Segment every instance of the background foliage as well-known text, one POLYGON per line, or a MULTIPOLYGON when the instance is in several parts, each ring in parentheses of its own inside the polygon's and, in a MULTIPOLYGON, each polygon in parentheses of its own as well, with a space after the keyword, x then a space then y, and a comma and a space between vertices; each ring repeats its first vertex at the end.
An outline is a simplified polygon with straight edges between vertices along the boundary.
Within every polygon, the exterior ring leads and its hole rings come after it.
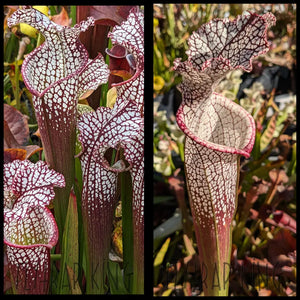
POLYGON ((214 18, 233 18, 247 10, 260 14, 271 12, 277 17, 277 24, 268 31, 268 39, 271 44, 271 50, 253 62, 253 70, 250 74, 237 70, 230 73, 220 84, 218 91, 242 106, 254 117, 256 125, 256 138, 253 150, 249 159, 242 158, 238 196, 238 206, 233 225, 233 243, 230 278, 230 296, 255 296, 260 295, 271 296, 295 295, 296 281, 296 136, 296 4, 154 4, 153 34, 154 48, 153 58, 154 90, 154 214, 153 218, 154 234, 154 247, 153 251, 154 267, 154 295, 200 295, 202 291, 201 282, 201 269, 198 261, 196 245, 185 182, 184 166, 184 136, 176 124, 175 115, 182 97, 175 87, 182 80, 172 69, 174 59, 180 57, 186 61, 187 41, 190 35, 203 24, 214 18))

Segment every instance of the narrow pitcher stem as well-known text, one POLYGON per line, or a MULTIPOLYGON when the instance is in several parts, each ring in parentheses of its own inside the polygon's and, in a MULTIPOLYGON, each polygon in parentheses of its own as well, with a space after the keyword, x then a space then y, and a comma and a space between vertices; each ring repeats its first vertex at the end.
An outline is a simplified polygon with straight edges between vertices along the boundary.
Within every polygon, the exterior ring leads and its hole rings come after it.
POLYGON ((199 253, 203 289, 205 295, 227 295, 228 291, 230 264, 232 220, 235 212, 237 192, 240 155, 227 154, 210 149, 196 143, 187 137, 185 148, 185 168, 191 208, 193 217, 196 236, 199 253))
MULTIPOLYGON (((142 226, 135 226, 133 231, 134 237, 134 261, 133 265, 134 279, 133 285, 134 289, 133 292, 136 294, 143 294, 144 292, 144 227, 142 226)), ((133 212, 134 216, 133 217, 134 220, 138 219, 135 212, 133 212)))
POLYGON ((200 262, 202 287, 204 291, 204 295, 219 296, 226 296, 228 295, 230 264, 231 240, 231 233, 232 229, 231 226, 224 228, 223 232, 224 248, 222 254, 218 249, 220 242, 215 234, 210 232, 207 235, 203 233, 207 231, 207 229, 200 228, 196 220, 194 224, 197 242, 200 256, 201 257, 200 262))
POLYGON ((108 255, 110 248, 110 244, 105 241, 110 241, 111 235, 111 227, 113 216, 113 210, 109 209, 104 209, 107 215, 98 215, 103 218, 92 224, 91 225, 92 221, 95 221, 95 217, 89 221, 88 218, 83 220, 88 220, 85 225, 86 236, 87 240, 87 266, 88 270, 86 275, 87 277, 87 294, 104 294, 107 292, 107 288, 105 287, 106 275, 108 260, 108 255))

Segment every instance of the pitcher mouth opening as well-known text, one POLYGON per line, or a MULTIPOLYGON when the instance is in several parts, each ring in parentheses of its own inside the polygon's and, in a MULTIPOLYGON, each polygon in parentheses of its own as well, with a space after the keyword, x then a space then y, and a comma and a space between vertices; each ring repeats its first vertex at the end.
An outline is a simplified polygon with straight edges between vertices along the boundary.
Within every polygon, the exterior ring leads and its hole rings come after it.
POLYGON ((101 163, 103 167, 114 172, 118 173, 128 171, 132 168, 132 166, 127 160, 120 157, 119 156, 119 151, 124 152, 124 148, 119 145, 116 148, 112 147, 108 147, 105 152, 101 160, 101 163))
MULTIPOLYGON (((227 100, 230 105, 231 105, 230 110, 232 114, 240 117, 242 114, 242 123, 237 126, 245 128, 244 131, 245 135, 240 135, 238 139, 234 140, 234 143, 231 141, 224 138, 218 142, 218 140, 211 140, 211 136, 216 136, 215 128, 205 128, 201 129, 206 137, 199 135, 199 128, 197 132, 191 128, 194 127, 189 125, 188 116, 184 112, 184 106, 180 106, 177 112, 176 116, 178 125, 185 134, 190 138, 197 143, 201 145, 220 152, 227 153, 242 155, 249 159, 250 153, 253 147, 255 140, 255 123, 253 119, 249 113, 244 110, 241 106, 225 98, 224 96, 214 93, 212 94, 223 98, 226 104, 227 100)), ((234 124, 235 120, 234 118, 229 126, 224 127, 218 126, 222 130, 216 135, 219 136, 225 136, 225 131, 228 130, 227 136, 231 135, 230 131, 232 130, 232 134, 234 134, 234 124)), ((216 117, 220 119, 219 115, 216 117)))
POLYGON ((45 232, 42 234, 36 234, 40 237, 38 238, 31 236, 26 237, 26 232, 23 232, 25 236, 20 238, 14 237, 12 232, 4 226, 4 244, 14 248, 26 249, 30 249, 38 247, 45 247, 50 249, 55 246, 58 240, 58 229, 54 217, 49 209, 45 207, 38 206, 34 206, 29 208, 31 213, 23 218, 16 220, 11 220, 16 223, 21 222, 21 226, 25 226, 31 222, 30 219, 33 213, 35 218, 37 213, 42 216, 39 222, 41 222, 40 227, 45 232))

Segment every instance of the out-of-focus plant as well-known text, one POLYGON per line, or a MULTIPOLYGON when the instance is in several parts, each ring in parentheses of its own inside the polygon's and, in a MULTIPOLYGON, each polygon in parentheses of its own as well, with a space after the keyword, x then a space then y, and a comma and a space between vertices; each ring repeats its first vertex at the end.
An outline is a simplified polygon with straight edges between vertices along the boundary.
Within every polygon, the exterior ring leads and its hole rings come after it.
POLYGON ((167 118, 165 110, 158 111, 157 109, 159 104, 157 101, 154 105, 154 150, 154 169, 159 173, 161 173, 166 176, 170 176, 176 169, 176 167, 174 164, 172 154, 179 156, 182 161, 184 156, 183 149, 184 135, 178 126, 176 122, 173 122, 167 118))

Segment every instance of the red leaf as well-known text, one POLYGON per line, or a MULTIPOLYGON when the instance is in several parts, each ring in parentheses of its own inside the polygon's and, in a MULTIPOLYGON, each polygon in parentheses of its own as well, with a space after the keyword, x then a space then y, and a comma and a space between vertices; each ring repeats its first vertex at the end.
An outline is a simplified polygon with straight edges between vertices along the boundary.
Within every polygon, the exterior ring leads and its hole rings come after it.
POLYGON ((28 143, 29 137, 28 116, 25 116, 16 109, 10 105, 4 104, 4 148, 20 148, 17 146, 25 145, 28 143))
POLYGON ((281 183, 287 183, 289 179, 284 170, 283 170, 274 169, 269 172, 269 176, 273 184, 278 185, 281 183))
POLYGON ((279 267, 280 266, 275 266, 272 264, 267 260, 262 260, 254 257, 250 257, 246 256, 245 259, 237 261, 237 265, 238 269, 239 270, 244 273, 255 274, 264 274, 267 276, 273 276, 277 275, 286 276, 291 280, 295 280, 294 272, 292 268, 287 266, 279 267))
POLYGON ((273 212, 273 218, 276 223, 281 227, 288 229, 294 233, 296 233, 296 220, 291 217, 291 216, 284 212, 279 210, 275 210, 277 211, 273 212))
POLYGON ((95 21, 96 19, 96 24, 102 25, 113 26, 117 25, 122 23, 122 21, 126 20, 130 10, 133 6, 108 6, 104 5, 106 6, 78 6, 78 12, 77 10, 78 15, 85 15, 84 17, 85 19, 87 15, 94 17, 95 21))
POLYGON ((257 180, 255 183, 247 193, 246 198, 246 202, 245 204, 249 205, 255 203, 259 196, 259 195, 268 193, 269 187, 269 183, 263 180, 257 180))
POLYGON ((28 143, 29 135, 29 128, 27 122, 27 118, 14 108, 6 104, 4 104, 5 113, 4 118, 8 118, 4 122, 4 163, 12 162, 13 160, 18 159, 22 160, 27 159, 32 155, 43 149, 36 145, 24 145, 28 143))
POLYGON ((266 223, 283 228, 289 230, 294 233, 296 233, 297 228, 296 227, 296 221, 290 216, 282 211, 277 210, 273 212, 272 211, 272 207, 268 205, 269 206, 264 206, 260 209, 260 213, 253 209, 250 209, 251 214, 251 218, 257 220, 255 219, 259 218, 263 219, 266 223), (273 213, 274 216, 273 218, 269 218, 269 214, 273 213))
POLYGON ((4 163, 8 163, 13 161, 14 160, 18 159, 19 160, 25 160, 26 158, 26 150, 22 149, 18 149, 13 148, 9 149, 5 149, 4 152, 4 163))
MULTIPOLYGON (((120 45, 114 45, 111 49, 107 49, 105 50, 107 54, 108 54, 110 58, 109 61, 109 69, 111 70, 116 70, 115 71, 119 70, 130 72, 130 69, 129 65, 126 58, 127 52, 126 48, 120 45)), ((122 80, 119 76, 113 76, 119 74, 113 74, 112 71, 111 71, 111 75, 109 79, 109 88, 113 82, 114 83, 121 82, 122 80)), ((123 80, 127 80, 133 75, 130 73, 130 77, 126 78, 127 79, 123 78, 123 80)))
POLYGON ((111 74, 122 78, 123 81, 125 81, 131 78, 133 76, 130 73, 130 72, 123 70, 113 70, 112 69, 111 74))
POLYGON ((127 54, 126 48, 120 45, 115 45, 110 49, 106 49, 106 53, 111 57, 113 58, 117 58, 122 59, 120 58, 125 58, 127 54))
POLYGON ((268 241, 268 257, 274 266, 292 266, 292 264, 296 263, 296 258, 295 254, 296 248, 296 240, 292 235, 289 230, 284 229, 279 231, 273 239, 268 241))
POLYGON ((259 289, 258 294, 258 296, 270 296, 272 295, 272 291, 270 289, 264 288, 263 289, 259 289))
POLYGON ((59 25, 65 26, 69 26, 71 25, 70 22, 72 20, 70 20, 67 12, 63 6, 62 9, 60 13, 56 15, 52 16, 51 15, 51 20, 55 23, 59 25))

